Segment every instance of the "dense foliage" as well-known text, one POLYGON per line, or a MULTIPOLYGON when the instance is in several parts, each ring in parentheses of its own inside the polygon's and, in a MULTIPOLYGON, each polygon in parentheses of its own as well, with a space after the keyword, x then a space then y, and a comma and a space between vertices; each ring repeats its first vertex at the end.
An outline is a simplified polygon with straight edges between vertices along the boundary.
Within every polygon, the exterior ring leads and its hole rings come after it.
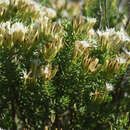
POLYGON ((78 130, 128 130, 130 121, 129 119, 130 89, 130 72, 126 72, 127 69, 130 63, 130 38, 124 28, 126 24, 121 23, 125 17, 125 13, 118 13, 116 0, 113 0, 113 3, 107 2, 107 9, 102 0, 102 4, 97 0, 88 0, 80 2, 76 1, 56 0, 45 1, 39 0, 39 3, 32 0, 1 0, 0 3, 0 96, 0 127, 4 129, 19 130, 25 128, 28 130, 42 130, 46 126, 53 129, 57 128, 60 129, 67 130, 71 129, 78 130), (110 6, 112 10, 107 10, 110 6), (118 14, 118 18, 116 18, 116 12, 118 14), (122 28, 118 27, 122 24, 122 28))

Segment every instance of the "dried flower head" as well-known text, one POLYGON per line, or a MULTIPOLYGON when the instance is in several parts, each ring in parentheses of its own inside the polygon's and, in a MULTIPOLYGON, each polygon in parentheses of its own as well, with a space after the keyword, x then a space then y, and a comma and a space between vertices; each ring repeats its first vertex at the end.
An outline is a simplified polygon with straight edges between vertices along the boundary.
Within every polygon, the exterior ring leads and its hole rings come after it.
POLYGON ((91 58, 91 56, 89 59, 88 55, 84 55, 82 62, 82 67, 85 74, 89 72, 95 72, 99 70, 101 66, 102 65, 98 64, 99 63, 99 59, 94 57, 91 58))
POLYGON ((96 59, 92 59, 88 67, 88 68, 90 72, 95 72, 98 68, 99 70, 100 65, 98 64, 99 60, 98 58, 94 58, 96 59))

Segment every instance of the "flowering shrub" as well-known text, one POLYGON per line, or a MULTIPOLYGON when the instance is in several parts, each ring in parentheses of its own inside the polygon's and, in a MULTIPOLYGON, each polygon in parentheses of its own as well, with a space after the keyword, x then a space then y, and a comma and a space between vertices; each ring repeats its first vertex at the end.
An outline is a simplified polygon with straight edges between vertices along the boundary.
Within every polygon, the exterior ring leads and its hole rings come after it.
MULTIPOLYGON (((83 5, 70 1, 68 3, 64 0, 63 3, 59 0, 58 3, 54 0, 49 3, 50 7, 43 6, 39 3, 32 0, 1 0, 0 3, 0 92, 1 96, 0 103, 0 127, 6 129, 11 129, 16 130, 25 128, 33 130, 42 129, 47 126, 53 129, 55 128, 68 130, 73 128, 77 130, 110 129, 129 129, 129 111, 128 107, 129 101, 129 91, 123 91, 121 82, 120 85, 118 81, 121 77, 123 79, 122 75, 125 73, 127 68, 130 63, 130 53, 129 51, 130 39, 124 29, 117 30, 114 28, 107 28, 104 30, 98 29, 94 29, 97 20, 95 18, 85 17, 81 14, 83 5), (74 5, 76 5, 76 9, 73 9, 74 5), (77 16, 74 14, 80 14, 77 16)), ((129 83, 130 79, 127 80, 129 83)))

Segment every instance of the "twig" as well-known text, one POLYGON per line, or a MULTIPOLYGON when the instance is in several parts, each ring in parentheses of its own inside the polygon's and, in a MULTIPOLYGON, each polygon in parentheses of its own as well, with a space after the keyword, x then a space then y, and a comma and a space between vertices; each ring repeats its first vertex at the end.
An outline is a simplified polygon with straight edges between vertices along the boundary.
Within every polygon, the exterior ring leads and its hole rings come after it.
POLYGON ((99 7, 100 11, 99 24, 99 29, 103 28, 102 27, 102 18, 103 12, 102 14, 103 9, 102 11, 102 5, 101 0, 99 0, 99 7))
POLYGON ((126 31, 130 22, 130 16, 127 21, 125 27, 125 29, 126 31))
POLYGON ((105 22, 107 25, 108 28, 109 26, 109 22, 107 16, 107 2, 108 1, 104 0, 104 4, 105 12, 105 22))

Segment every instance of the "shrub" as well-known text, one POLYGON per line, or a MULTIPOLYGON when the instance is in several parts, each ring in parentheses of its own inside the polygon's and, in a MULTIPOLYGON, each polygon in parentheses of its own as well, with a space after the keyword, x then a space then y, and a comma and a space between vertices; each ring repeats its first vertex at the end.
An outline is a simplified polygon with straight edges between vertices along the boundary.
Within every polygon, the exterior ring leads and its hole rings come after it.
MULTIPOLYGON (((89 130, 98 129, 102 130, 106 129, 128 129, 129 125, 129 111, 128 107, 129 101, 129 91, 126 92, 125 89, 118 85, 118 81, 120 78, 124 79, 124 73, 130 62, 128 48, 130 44, 130 39, 124 30, 117 30, 114 28, 107 28, 103 30, 93 28, 97 20, 95 18, 85 17, 80 14, 79 16, 73 16, 75 11, 71 10, 73 6, 73 2, 66 5, 60 4, 57 11, 54 10, 56 6, 55 1, 47 3, 54 8, 54 9, 50 8, 31 0, 7 0, 0 3, 0 12, 1 10, 0 25, 0 92, 1 96, 0 103, 0 127, 14 130, 24 128, 34 130, 43 129, 46 125, 52 129, 57 128, 82 130, 85 129, 89 130), (62 18, 62 12, 68 10, 68 18, 62 18)), ((129 78, 128 81, 127 85, 129 85, 129 78)), ((76 8, 80 7, 78 4, 76 8)), ((76 9, 81 12, 83 11, 76 9)))

